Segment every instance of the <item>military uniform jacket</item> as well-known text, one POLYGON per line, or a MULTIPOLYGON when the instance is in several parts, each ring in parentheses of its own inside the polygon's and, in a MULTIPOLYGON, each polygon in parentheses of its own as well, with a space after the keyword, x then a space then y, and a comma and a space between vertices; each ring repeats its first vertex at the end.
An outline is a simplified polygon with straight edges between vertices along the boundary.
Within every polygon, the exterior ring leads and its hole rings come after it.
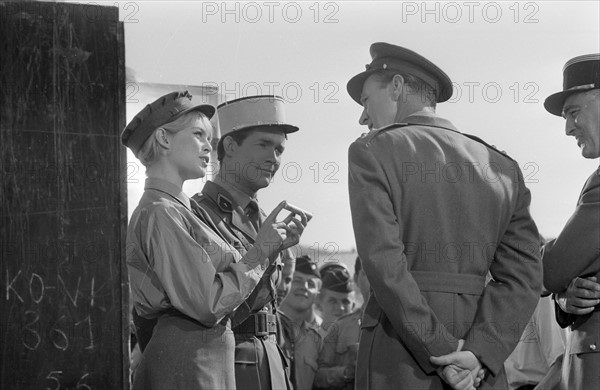
POLYGON ((189 198, 174 184, 157 178, 147 178, 144 193, 130 220, 127 233, 127 263, 130 283, 134 304, 138 313, 148 318, 160 318, 136 371, 133 388, 142 390, 184 388, 232 389, 235 385, 234 371, 234 338, 231 330, 229 316, 249 295, 261 277, 260 271, 246 263, 240 254, 217 234, 206 219, 200 219, 192 212, 189 198))
POLYGON ((480 388, 507 388, 502 364, 518 342, 514 329, 526 325, 534 310, 540 294, 542 281, 538 230, 529 213, 530 196, 517 163, 489 145, 459 133, 449 121, 423 111, 405 118, 408 125, 394 125, 369 133, 356 141, 349 147, 349 191, 353 225, 358 252, 373 292, 365 308, 358 357, 356 387, 362 389, 398 388, 415 389, 441 389, 443 385, 428 358, 455 352, 458 338, 466 340, 463 349, 472 351, 490 372, 480 388), (485 276, 489 272, 493 279, 485 286, 485 276))
MULTIPOLYGON (((254 337, 240 337, 236 337, 236 380, 238 389, 289 389, 290 385, 286 373, 287 361, 278 347, 276 337, 269 338, 265 340, 254 337)), ((200 194, 196 194, 193 198, 214 224, 226 240, 243 254, 253 245, 258 234, 242 207, 234 201, 234 197, 222 186, 212 181, 208 181, 200 194)), ((232 318, 232 329, 248 318, 250 314, 261 311, 274 314, 271 302, 275 301, 276 283, 282 268, 279 263, 270 275, 265 274, 249 298, 238 307, 232 318)), ((261 209, 262 220, 266 217, 261 209)))
POLYGON ((319 354, 318 365, 319 367, 315 377, 314 387, 318 389, 339 389, 350 390, 354 389, 354 378, 345 378, 344 373, 347 366, 355 366, 357 357, 356 353, 359 340, 362 312, 361 308, 351 313, 345 315, 336 320, 330 328, 323 340, 323 345, 319 354))
MULTIPOLYGON (((241 206, 235 203, 232 196, 222 187, 214 182, 208 181, 200 194, 196 194, 193 198, 208 215, 216 226, 222 236, 243 255, 254 243, 258 233, 241 206)), ((247 314, 261 310, 275 299, 276 285, 281 268, 278 261, 278 265, 273 271, 271 283, 260 283, 261 291, 254 292, 252 302, 246 301, 236 312, 242 311, 247 314)), ((234 327, 245 319, 236 314, 231 325, 234 327)), ((262 219, 266 218, 265 213, 260 209, 262 219)))
MULTIPOLYGON (((585 184, 578 201, 575 211, 557 238, 545 245, 543 253, 544 277, 544 287, 550 291, 557 293, 566 290, 571 280, 576 277, 597 276, 600 280, 600 168, 590 176, 585 184)), ((564 327, 571 325, 572 332, 567 343, 567 351, 563 363, 564 368, 561 383, 563 389, 600 389, 600 377, 597 372, 600 365, 600 309, 598 305, 595 311, 586 315, 578 316, 562 312, 557 306, 557 317, 559 324, 564 327)))
POLYGON ((294 385, 294 390, 312 390, 318 366, 319 351, 321 350, 323 339, 317 324, 304 321, 300 324, 297 324, 282 311, 278 311, 283 337, 283 347, 287 354, 293 356, 293 361, 292 378, 294 385))

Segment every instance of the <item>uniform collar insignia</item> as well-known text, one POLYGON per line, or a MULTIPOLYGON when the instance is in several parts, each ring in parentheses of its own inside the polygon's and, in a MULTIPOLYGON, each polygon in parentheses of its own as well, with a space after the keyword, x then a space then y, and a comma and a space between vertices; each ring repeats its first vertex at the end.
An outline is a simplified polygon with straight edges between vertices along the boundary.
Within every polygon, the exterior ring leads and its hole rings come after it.
POLYGON ((232 201, 222 194, 220 192, 217 196, 216 200, 219 207, 222 211, 228 213, 232 213, 233 209, 233 205, 232 201))

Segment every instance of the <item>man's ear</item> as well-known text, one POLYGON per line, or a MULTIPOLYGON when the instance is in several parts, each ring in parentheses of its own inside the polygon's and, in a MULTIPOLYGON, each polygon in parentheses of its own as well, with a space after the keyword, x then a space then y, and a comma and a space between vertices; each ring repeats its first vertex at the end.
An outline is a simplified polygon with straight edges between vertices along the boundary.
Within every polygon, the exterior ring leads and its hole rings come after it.
POLYGON ((163 128, 158 128, 156 132, 155 130, 154 136, 159 145, 166 149, 170 149, 170 140, 166 130, 163 128))
POLYGON ((230 155, 233 154, 236 149, 238 145, 233 138, 229 136, 225 136, 225 137, 222 141, 223 149, 226 155, 230 155))
POLYGON ((405 83, 405 81, 402 75, 398 74, 395 74, 390 84, 391 91, 392 97, 394 101, 398 101, 399 99, 402 95, 404 89, 405 83))

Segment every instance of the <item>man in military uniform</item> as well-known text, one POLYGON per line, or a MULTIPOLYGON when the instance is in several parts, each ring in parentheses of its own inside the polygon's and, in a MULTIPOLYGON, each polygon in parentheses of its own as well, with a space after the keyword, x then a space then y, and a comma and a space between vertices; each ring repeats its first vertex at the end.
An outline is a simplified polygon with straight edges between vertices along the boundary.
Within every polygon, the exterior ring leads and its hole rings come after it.
MULTIPOLYGON (((546 244, 543 251, 544 285, 547 290, 558 294, 557 319, 562 327, 571 327, 562 366, 561 389, 600 389, 600 376, 597 371, 600 366, 600 307, 597 302, 600 297, 600 289, 596 282, 600 279, 600 167, 587 180, 580 195, 575 211, 557 238, 546 244)), ((565 131, 568 136, 575 137, 583 157, 589 159, 596 159, 600 157, 600 53, 575 57, 568 61, 563 70, 563 90, 548 97, 544 104, 546 110, 552 114, 566 118, 565 131)))
MULTIPOLYGON (((218 106, 218 111, 221 134, 217 147, 217 156, 220 163, 220 170, 213 181, 208 181, 201 192, 193 197, 214 223, 222 235, 242 253, 254 244, 260 224, 266 215, 260 208, 256 197, 259 190, 268 186, 279 167, 288 134, 297 131, 297 127, 286 123, 284 112, 284 102, 282 98, 273 96, 252 96, 227 102, 218 106)), ((232 319, 232 328, 236 338, 235 371, 237 389, 291 389, 291 383, 287 374, 287 364, 277 345, 276 287, 281 274, 281 263, 277 260, 265 273, 262 280, 250 296, 236 311, 232 319)))
POLYGON ((294 252, 289 248, 281 252, 281 259, 283 266, 280 279, 277 285, 277 306, 280 306, 282 302, 288 294, 291 289, 292 280, 295 269, 296 258, 294 252))
POLYGON ((324 338, 328 331, 335 321, 342 316, 351 313, 355 307, 356 299, 351 277, 346 266, 339 263, 334 265, 326 265, 320 269, 322 284, 319 295, 317 299, 316 306, 322 314, 322 321, 320 329, 321 334, 324 338))
MULTIPOLYGON (((353 312, 342 316, 337 320, 329 330, 323 341, 323 346, 319 354, 318 365, 319 366, 314 383, 315 388, 335 390, 339 389, 348 390, 354 390, 354 384, 356 364, 361 321, 363 313, 362 307, 353 312)), ((370 287, 366 276, 362 270, 360 258, 357 257, 355 264, 354 283, 358 286, 365 301, 368 297, 370 287)))
POLYGON ((452 95, 452 81, 439 67, 413 51, 384 42, 371 45, 372 60, 365 71, 352 78, 347 86, 350 96, 364 108, 359 122, 372 130, 351 144, 349 151, 349 194, 357 249, 372 290, 363 318, 357 364, 356 387, 363 390, 396 388, 417 389, 443 389, 445 381, 457 388, 507 388, 503 363, 519 340, 513 336, 515 323, 525 326, 536 307, 542 283, 538 230, 529 213, 530 196, 518 164, 506 155, 476 138, 462 134, 448 121, 435 114, 436 103, 447 101, 452 95), (485 284, 488 271, 493 279, 485 284), (483 367, 488 374, 482 381, 483 367))
POLYGON ((317 364, 318 354, 322 344, 322 337, 319 332, 319 325, 314 314, 314 304, 321 286, 320 274, 316 263, 311 260, 309 256, 301 256, 296 258, 296 267, 293 277, 291 291, 283 302, 278 312, 284 337, 282 347, 288 356, 292 357, 292 379, 295 390, 312 390, 317 364))

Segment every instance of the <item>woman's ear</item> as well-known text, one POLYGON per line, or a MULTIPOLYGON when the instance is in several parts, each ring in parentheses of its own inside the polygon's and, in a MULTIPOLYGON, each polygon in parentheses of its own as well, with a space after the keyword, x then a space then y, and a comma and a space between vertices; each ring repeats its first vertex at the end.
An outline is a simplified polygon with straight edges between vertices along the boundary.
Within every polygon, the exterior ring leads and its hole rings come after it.
POLYGON ((155 131, 154 136, 156 140, 159 145, 166 149, 170 149, 170 140, 166 130, 163 128, 159 128, 155 131))

